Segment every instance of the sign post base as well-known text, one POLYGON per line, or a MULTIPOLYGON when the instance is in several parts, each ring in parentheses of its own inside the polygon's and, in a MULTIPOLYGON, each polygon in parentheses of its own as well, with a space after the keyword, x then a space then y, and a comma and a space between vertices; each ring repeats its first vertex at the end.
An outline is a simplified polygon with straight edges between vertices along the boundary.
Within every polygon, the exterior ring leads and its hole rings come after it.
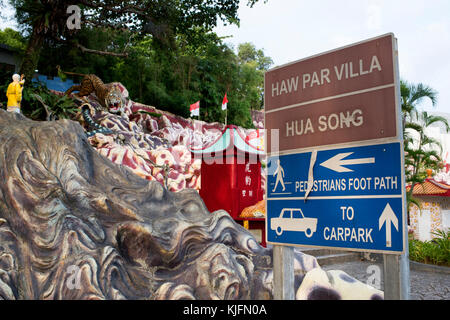
POLYGON ((294 283, 294 247, 285 246, 273 245, 273 270, 274 300, 295 300, 294 283))
POLYGON ((404 253, 400 255, 394 254, 384 254, 383 258, 384 293, 384 300, 410 300, 410 275, 408 245, 408 237, 406 232, 405 240, 404 238, 406 248, 404 253))

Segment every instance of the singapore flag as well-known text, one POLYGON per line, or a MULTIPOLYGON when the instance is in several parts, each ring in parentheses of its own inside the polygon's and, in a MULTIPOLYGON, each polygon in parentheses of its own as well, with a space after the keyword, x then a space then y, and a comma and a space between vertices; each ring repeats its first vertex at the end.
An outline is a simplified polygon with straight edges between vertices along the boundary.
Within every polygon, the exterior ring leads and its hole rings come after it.
POLYGON ((191 118, 193 116, 199 116, 200 114, 200 101, 198 101, 195 103, 190 105, 190 114, 191 118))
POLYGON ((227 108, 228 99, 227 101, 227 95, 225 92, 225 95, 223 99, 222 106, 222 110, 226 110, 227 108))

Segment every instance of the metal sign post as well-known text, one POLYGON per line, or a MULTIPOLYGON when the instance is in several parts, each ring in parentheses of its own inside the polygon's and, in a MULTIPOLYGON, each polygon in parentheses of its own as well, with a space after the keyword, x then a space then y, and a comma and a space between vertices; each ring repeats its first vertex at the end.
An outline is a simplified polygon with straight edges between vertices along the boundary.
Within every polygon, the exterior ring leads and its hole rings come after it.
POLYGON ((265 75, 265 101, 266 147, 269 168, 266 185, 266 241, 274 245, 274 294, 277 299, 289 299, 293 297, 293 246, 311 246, 323 248, 349 249, 357 251, 382 253, 384 257, 385 299, 409 299, 409 275, 403 142, 403 131, 401 118, 397 41, 392 33, 327 52, 271 69, 265 75))
MULTIPOLYGON (((405 248, 403 253, 399 255, 393 255, 383 254, 384 298, 387 300, 410 300, 410 278, 409 255, 408 234, 407 207, 406 194, 403 194, 404 211, 403 224, 403 242, 405 248)), ((398 57, 398 44, 396 39, 393 40, 393 61, 394 77, 396 84, 396 92, 397 110, 399 110, 401 105, 400 81, 398 57)), ((400 141, 401 149, 404 150, 403 137, 403 124, 401 112, 396 112, 396 121, 399 132, 398 136, 400 141)), ((402 173, 401 178, 404 184, 406 183, 405 172, 404 170, 405 166, 404 155, 401 159, 402 173)), ((403 186, 404 190, 407 186, 403 186)))
POLYGON ((274 245, 273 250, 273 282, 274 286, 273 291, 274 295, 274 299, 279 300, 295 300, 294 283, 294 277, 293 258, 294 256, 293 247, 285 246, 274 245))
MULTIPOLYGON (((409 257, 408 250, 404 250, 406 251, 400 255, 383 254, 384 294, 384 300, 410 300, 410 278, 409 257)), ((404 242, 408 249, 408 236, 406 231, 404 242)), ((405 223, 405 227, 407 227, 407 223, 405 223)))
POLYGON ((384 277, 384 299, 389 300, 409 300, 410 293, 409 276, 409 258, 406 252, 400 255, 394 255, 386 254, 382 257, 384 257, 383 269, 384 277))

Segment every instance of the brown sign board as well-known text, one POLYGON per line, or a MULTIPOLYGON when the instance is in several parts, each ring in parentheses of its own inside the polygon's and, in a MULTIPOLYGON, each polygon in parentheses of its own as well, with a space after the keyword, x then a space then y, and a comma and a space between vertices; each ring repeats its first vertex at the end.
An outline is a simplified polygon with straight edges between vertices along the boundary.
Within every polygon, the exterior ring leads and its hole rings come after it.
POLYGON ((284 151, 327 145, 386 138, 397 137, 396 70, 396 60, 394 60, 395 39, 392 33, 383 36, 318 55, 269 70, 265 75, 265 124, 267 131, 267 152, 284 151), (278 150, 272 150, 272 138, 271 129, 279 129, 279 143, 278 150))

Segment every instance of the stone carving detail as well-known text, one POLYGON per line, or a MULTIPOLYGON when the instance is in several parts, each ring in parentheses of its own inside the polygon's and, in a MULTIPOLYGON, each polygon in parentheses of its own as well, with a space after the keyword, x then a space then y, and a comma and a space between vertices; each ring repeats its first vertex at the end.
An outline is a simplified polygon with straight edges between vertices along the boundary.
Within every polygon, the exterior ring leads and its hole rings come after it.
MULTIPOLYGON (((0 250, 0 299, 272 299, 272 250, 261 247, 247 230, 235 223, 225 211, 208 212, 196 191, 187 189, 176 193, 167 191, 160 183, 140 178, 125 167, 115 164, 95 151, 90 145, 81 126, 76 122, 65 120, 46 122, 32 121, 21 115, 0 110, 0 250)), ((295 261, 296 289, 309 271, 319 267, 315 258, 296 251, 295 261)), ((308 297, 318 296, 310 293, 314 288, 308 290, 308 297)))

